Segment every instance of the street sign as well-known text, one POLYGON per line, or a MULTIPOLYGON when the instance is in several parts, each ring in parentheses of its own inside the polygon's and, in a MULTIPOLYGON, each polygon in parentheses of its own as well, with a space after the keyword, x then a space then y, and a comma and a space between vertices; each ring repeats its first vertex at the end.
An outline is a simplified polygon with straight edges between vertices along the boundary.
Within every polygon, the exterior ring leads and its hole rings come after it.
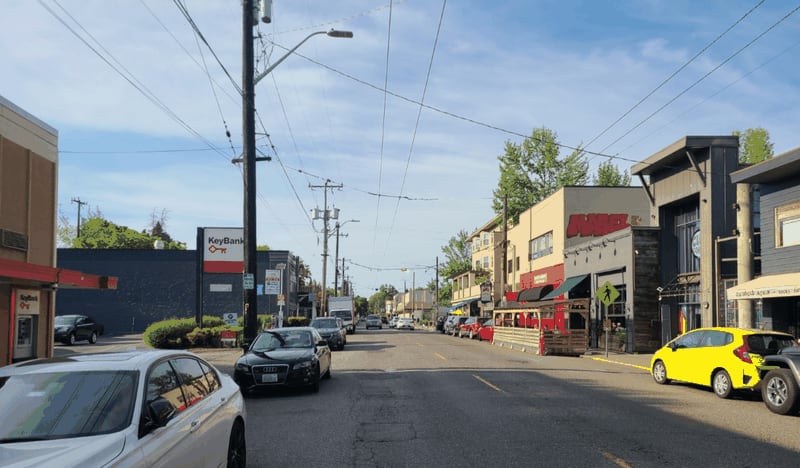
POLYGON ((596 297, 607 307, 611 305, 620 295, 619 291, 607 280, 596 292, 596 297))
POLYGON ((254 275, 251 273, 245 273, 243 276, 243 287, 245 290, 249 290, 254 289, 254 275))
POLYGON ((234 326, 237 325, 237 313, 224 313, 223 316, 223 320, 226 324, 234 326))
POLYGON ((265 291, 264 289, 266 295, 276 295, 280 294, 281 290, 281 272, 278 270, 273 270, 269 269, 265 271, 265 291))
POLYGON ((277 305, 282 306, 286 305, 285 304, 285 295, 283 294, 278 294, 277 297, 277 305))

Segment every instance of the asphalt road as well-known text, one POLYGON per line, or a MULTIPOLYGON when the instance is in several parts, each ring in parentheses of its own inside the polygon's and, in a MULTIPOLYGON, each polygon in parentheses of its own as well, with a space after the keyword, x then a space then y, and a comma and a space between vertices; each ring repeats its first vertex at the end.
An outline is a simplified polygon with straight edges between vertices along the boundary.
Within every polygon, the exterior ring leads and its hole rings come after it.
MULTIPOLYGON (((622 355, 583 357, 538 356, 426 331, 360 330, 349 337, 346 350, 334 352, 332 379, 323 381, 319 393, 276 391, 246 399, 249 466, 305 467, 310 466, 340 467, 367 466, 395 467, 504 466, 625 467, 660 466, 742 467, 746 466, 795 467, 800 453, 800 416, 776 416, 767 410, 756 394, 748 393, 731 400, 721 400, 708 390, 680 384, 657 386, 641 365, 649 356, 622 355)), ((224 371, 230 372, 239 350, 196 350, 224 371)), ((56 347, 59 352, 75 352, 130 345, 100 341, 97 346, 56 347)))

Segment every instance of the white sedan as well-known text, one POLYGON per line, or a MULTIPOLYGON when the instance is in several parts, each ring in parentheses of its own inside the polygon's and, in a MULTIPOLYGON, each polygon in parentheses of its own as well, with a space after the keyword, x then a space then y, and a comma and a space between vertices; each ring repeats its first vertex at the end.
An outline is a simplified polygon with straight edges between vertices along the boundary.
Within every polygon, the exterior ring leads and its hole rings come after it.
POLYGON ((412 319, 410 318, 405 317, 403 318, 399 318, 397 322, 396 327, 398 329, 403 329, 414 330, 414 323, 412 319))
POLYGON ((72 355, 68 357, 34 360, 0 368, 0 459, 3 465, 16 467, 149 466, 244 467, 246 463, 245 420, 244 402, 238 386, 231 378, 194 354, 182 351, 150 350, 118 353, 72 355))

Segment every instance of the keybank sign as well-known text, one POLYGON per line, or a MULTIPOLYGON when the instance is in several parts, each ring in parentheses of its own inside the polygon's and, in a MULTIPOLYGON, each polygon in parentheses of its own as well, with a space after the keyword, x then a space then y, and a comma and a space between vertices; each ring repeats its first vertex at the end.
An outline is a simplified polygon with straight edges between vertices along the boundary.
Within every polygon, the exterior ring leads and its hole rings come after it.
POLYGON ((244 249, 243 228, 200 228, 204 230, 201 234, 204 240, 203 251, 204 272, 229 273, 240 273, 243 271, 244 249))

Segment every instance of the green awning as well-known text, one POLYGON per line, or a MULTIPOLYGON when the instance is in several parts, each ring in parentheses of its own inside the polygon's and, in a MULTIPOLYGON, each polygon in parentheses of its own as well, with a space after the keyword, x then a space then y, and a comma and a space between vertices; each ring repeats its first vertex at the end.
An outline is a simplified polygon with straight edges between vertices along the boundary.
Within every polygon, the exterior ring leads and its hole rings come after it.
POLYGON ((577 275, 579 276, 570 277, 565 280, 560 286, 542 298, 541 300, 551 300, 557 297, 567 293, 580 284, 584 280, 590 275, 577 275))

